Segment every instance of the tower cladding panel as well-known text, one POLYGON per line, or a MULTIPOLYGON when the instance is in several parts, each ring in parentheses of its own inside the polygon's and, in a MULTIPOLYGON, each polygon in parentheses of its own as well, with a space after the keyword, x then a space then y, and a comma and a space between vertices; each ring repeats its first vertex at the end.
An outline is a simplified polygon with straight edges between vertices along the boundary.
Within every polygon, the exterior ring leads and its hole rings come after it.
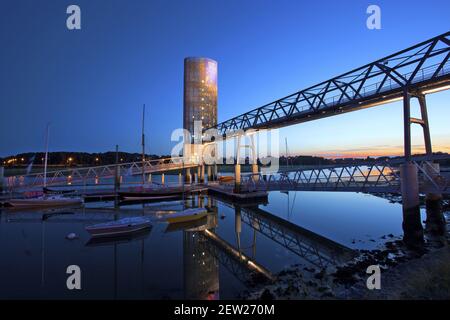
MULTIPOLYGON (((207 128, 217 124, 217 82, 218 66, 217 62, 211 59, 207 58, 190 57, 184 59, 184 104, 183 127, 189 131, 194 139, 194 125, 194 121, 202 121, 202 127, 207 128)), ((197 140, 202 137, 195 137, 197 140)))

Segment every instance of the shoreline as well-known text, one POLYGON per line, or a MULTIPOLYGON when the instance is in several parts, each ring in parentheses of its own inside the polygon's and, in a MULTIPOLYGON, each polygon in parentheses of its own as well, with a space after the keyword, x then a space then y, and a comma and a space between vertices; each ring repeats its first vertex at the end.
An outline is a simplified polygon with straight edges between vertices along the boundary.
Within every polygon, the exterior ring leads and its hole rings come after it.
POLYGON ((333 300, 364 299, 450 299, 450 212, 448 211, 443 213, 447 223, 445 234, 437 235, 430 232, 425 232, 425 242, 423 247, 413 249, 406 246, 401 238, 390 235, 381 237, 389 240, 384 243, 383 248, 372 250, 356 250, 357 256, 345 263, 324 268, 311 267, 304 263, 291 265, 276 274, 277 279, 275 283, 267 285, 261 284, 256 286, 251 290, 242 292, 238 298, 249 300, 268 300, 329 299, 333 300), (366 286, 367 278, 371 275, 366 272, 368 265, 379 265, 381 272, 381 290, 369 290, 366 286), (433 287, 428 288, 426 283, 438 283, 442 284, 439 288, 433 287))

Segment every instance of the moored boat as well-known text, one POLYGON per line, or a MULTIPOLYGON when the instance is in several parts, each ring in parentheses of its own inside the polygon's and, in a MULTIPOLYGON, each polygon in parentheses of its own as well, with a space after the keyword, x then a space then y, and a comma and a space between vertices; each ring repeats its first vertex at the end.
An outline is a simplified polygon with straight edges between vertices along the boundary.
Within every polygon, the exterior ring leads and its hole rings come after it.
POLYGON ((81 205, 83 201, 79 198, 69 198, 58 196, 52 197, 43 197, 33 198, 13 199, 7 200, 7 204, 12 207, 17 208, 25 208, 46 207, 53 207, 66 206, 81 205))
POLYGON ((208 214, 207 209, 203 208, 191 208, 179 212, 175 214, 171 215, 166 218, 166 221, 170 223, 179 223, 191 221, 200 219, 204 217, 208 214))
POLYGON ((149 219, 142 217, 132 217, 128 218, 125 218, 118 220, 88 226, 84 229, 94 237, 108 237, 118 235, 123 235, 132 233, 140 231, 147 229, 151 227, 151 223, 149 219))

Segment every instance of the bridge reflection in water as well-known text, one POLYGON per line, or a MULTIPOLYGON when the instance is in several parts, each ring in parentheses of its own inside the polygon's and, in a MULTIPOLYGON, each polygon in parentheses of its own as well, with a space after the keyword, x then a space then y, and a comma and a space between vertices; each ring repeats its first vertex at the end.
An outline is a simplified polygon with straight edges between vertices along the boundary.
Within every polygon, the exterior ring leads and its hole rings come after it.
MULTIPOLYGON (((86 275, 94 273, 98 276, 88 278, 84 284, 88 287, 107 285, 96 292, 103 297, 155 297, 171 293, 167 287, 177 286, 179 280, 182 285, 181 297, 188 299, 218 299, 230 280, 235 279, 244 287, 257 283, 264 283, 276 280, 272 269, 273 262, 261 257, 261 245, 267 246, 267 239, 273 243, 272 250, 279 246, 308 263, 320 268, 347 261, 354 256, 356 251, 262 209, 256 204, 238 205, 202 195, 189 199, 185 204, 190 207, 205 206, 211 213, 206 219, 195 225, 166 229, 166 231, 178 231, 158 239, 162 225, 156 224, 151 232, 134 237, 102 242, 94 241, 87 242, 52 241, 56 237, 63 237, 68 230, 75 231, 83 238, 84 225, 136 214, 149 214, 148 209, 123 208, 117 211, 101 209, 85 209, 80 212, 61 211, 61 215, 50 216, 44 221, 41 212, 9 212, 5 210, 1 213, 0 228, 19 252, 25 252, 18 244, 25 243, 25 248, 33 243, 34 251, 28 253, 26 258, 0 262, 0 266, 9 268, 17 261, 25 261, 29 265, 38 266, 39 282, 36 292, 28 292, 28 296, 35 294, 40 297, 54 296, 71 297, 65 290, 54 292, 56 284, 64 279, 56 279, 51 270, 64 268, 66 261, 81 263, 86 275), (219 210, 231 208, 235 223, 226 220, 219 225, 219 210), (241 238, 245 231, 245 239, 252 238, 251 247, 241 246, 241 238), (64 259, 55 259, 55 252, 64 252, 64 259), (175 259, 177 250, 181 253, 182 260, 175 259), (131 268, 135 268, 133 273, 123 272, 131 268), (221 272, 221 268, 227 269, 227 275, 221 272), (176 270, 182 271, 179 279, 176 270), (264 235, 264 239, 258 238, 258 234, 264 235), (154 286, 163 285, 155 291, 154 286), (16 233, 22 227, 24 231, 16 233), (168 256, 159 256, 167 252, 168 256), (183 245, 180 249, 180 239, 183 245)), ((427 206, 425 228, 422 227, 420 211, 405 212, 403 218, 404 241, 408 243, 423 243, 424 234, 438 240, 445 237, 446 225, 441 206, 427 206)), ((8 250, 2 249, 3 257, 8 250)), ((90 297, 87 290, 85 298, 90 297)), ((17 271, 15 276, 23 274, 17 271)), ((179 297, 177 292, 174 297, 179 297)))

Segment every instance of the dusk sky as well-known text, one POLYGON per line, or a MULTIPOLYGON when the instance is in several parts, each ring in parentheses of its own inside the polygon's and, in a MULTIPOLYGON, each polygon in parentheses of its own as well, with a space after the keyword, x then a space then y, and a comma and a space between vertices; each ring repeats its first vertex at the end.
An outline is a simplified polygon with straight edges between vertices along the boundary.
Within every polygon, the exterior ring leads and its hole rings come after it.
MULTIPOLYGON (((170 1, 42 0, 38 1, 2 0, 0 8, 0 107, 0 157, 18 153, 44 151, 45 124, 51 122, 50 151, 73 151, 102 152, 113 150, 117 143, 122 151, 139 152, 142 104, 147 104, 146 132, 147 138, 147 153, 168 154, 176 143, 170 141, 171 131, 182 126, 183 94, 183 59, 188 56, 204 56, 218 61, 218 113, 220 122, 247 111, 445 32, 449 30, 450 0, 412 1, 323 1, 248 0, 170 1), (366 9, 371 3, 381 7, 382 30, 369 30, 366 26, 366 9), (81 30, 67 30, 66 25, 66 9, 72 3, 81 7, 81 30)), ((399 102, 285 128, 280 131, 280 141, 287 137, 291 154, 334 156, 396 155, 403 152, 402 103, 399 102)), ((434 151, 450 152, 450 90, 426 96, 434 151)), ((423 143, 420 126, 413 127, 413 151, 421 152, 423 143)), ((418 104, 413 101, 413 115, 418 113, 418 104)))

